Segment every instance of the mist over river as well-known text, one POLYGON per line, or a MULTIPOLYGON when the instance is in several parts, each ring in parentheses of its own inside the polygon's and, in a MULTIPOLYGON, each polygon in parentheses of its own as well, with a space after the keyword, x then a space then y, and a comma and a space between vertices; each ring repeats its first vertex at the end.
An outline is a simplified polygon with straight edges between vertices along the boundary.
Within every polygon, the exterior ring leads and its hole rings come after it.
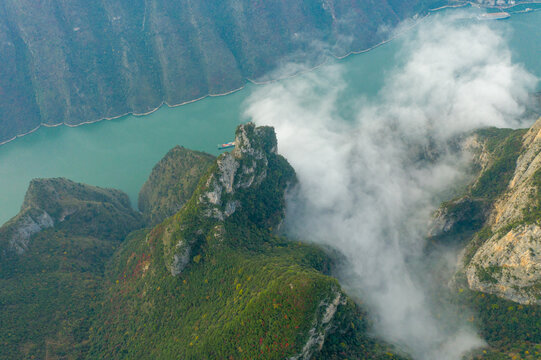
MULTIPOLYGON (((32 133, 0 147, 0 223, 4 223, 19 211, 29 181, 34 178, 63 177, 97 186, 117 188, 127 192, 135 207, 139 190, 153 167, 169 149, 177 145, 218 155, 217 144, 233 140, 235 128, 239 122, 249 120, 242 116, 246 108, 246 99, 258 88, 265 85, 248 84, 245 88, 227 96, 211 97, 175 108, 163 107, 151 114, 144 116, 127 116, 117 119, 72 128, 64 126, 49 128, 43 127, 32 133)), ((382 88, 384 75, 390 71, 401 61, 400 50, 403 39, 399 37, 395 40, 362 54, 335 61, 342 66, 347 87, 347 93, 354 97, 363 95, 370 98, 382 88)), ((541 41, 541 10, 514 15, 506 21, 492 22, 491 26, 498 28, 507 36, 514 62, 521 64, 530 72, 541 78, 541 41)), ((340 111, 348 111, 347 107, 340 111)))

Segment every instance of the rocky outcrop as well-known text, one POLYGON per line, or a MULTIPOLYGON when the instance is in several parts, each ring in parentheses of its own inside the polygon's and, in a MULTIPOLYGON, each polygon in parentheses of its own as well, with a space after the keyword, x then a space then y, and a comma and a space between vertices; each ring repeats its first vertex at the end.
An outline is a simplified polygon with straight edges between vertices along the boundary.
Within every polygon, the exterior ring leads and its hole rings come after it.
POLYGON ((239 191, 251 188, 258 189, 268 174, 269 156, 277 157, 277 146, 276 137, 272 128, 268 127, 256 127, 252 124, 247 124, 239 127, 236 134, 235 143, 235 148, 232 152, 221 155, 216 162, 216 171, 207 178, 205 186, 208 190, 198 197, 198 205, 205 207, 205 216, 214 218, 222 221, 233 214, 238 208, 244 206, 235 195, 239 191))
POLYGON ((117 190, 105 189, 77 183, 61 178, 39 179, 32 180, 27 191, 20 213, 0 228, 0 250, 3 255, 14 253, 20 255, 24 253, 30 244, 32 236, 45 229, 53 227, 67 232, 71 235, 100 236, 106 239, 117 240, 123 239, 130 231, 142 226, 141 216, 132 209, 127 195, 117 190))
POLYGON ((44 229, 54 226, 54 221, 48 213, 40 209, 27 209, 18 215, 0 229, 0 236, 4 237, 7 241, 8 246, 1 251, 5 252, 10 250, 15 252, 19 255, 23 253, 27 249, 31 236, 39 232, 44 229))
POLYGON ((243 87, 246 79, 263 80, 273 79, 268 74, 285 62, 319 63, 330 53, 339 56, 371 47, 390 37, 392 32, 386 31, 403 20, 427 9, 432 1, 407 0, 401 1, 382 0, 377 2, 334 0, 320 0, 277 2, 256 2, 248 0, 208 1, 176 0, 93 1, 75 0, 66 2, 34 0, 8 0, 0 2, 0 144, 39 126, 62 124, 75 125, 119 116, 128 113, 147 113, 164 104, 177 105, 209 95, 223 94, 243 87))
POLYGON ((471 289, 494 294, 510 300, 524 304, 541 304, 541 228, 535 224, 517 226, 503 235, 499 234, 493 236, 477 251, 466 269, 467 280, 471 289))
POLYGON ((265 230, 276 229, 282 221, 285 213, 285 189, 297 180, 294 171, 284 158, 277 154, 277 139, 272 127, 256 127, 252 122, 237 127, 234 150, 219 156, 209 170, 190 200, 179 213, 164 223, 162 236, 165 246, 164 250, 170 272, 175 276, 181 274, 192 258, 197 255, 196 249, 209 239, 214 239, 218 244, 223 237, 229 223, 240 223, 265 230))
POLYGON ((181 208, 190 198, 195 190, 200 179, 208 169, 215 159, 212 155, 201 152, 190 150, 177 146, 169 151, 154 167, 148 179, 143 186, 139 194, 138 205, 149 225, 155 225, 178 212, 181 208))
POLYGON ((335 296, 332 301, 322 301, 317 310, 315 318, 313 322, 313 327, 308 332, 308 338, 302 349, 302 352, 290 358, 290 360, 307 360, 312 359, 313 354, 316 352, 321 351, 325 342, 325 337, 328 331, 332 329, 333 325, 333 320, 339 306, 344 306, 347 302, 347 297, 339 291, 336 291, 335 296))
POLYGON ((540 191, 541 181, 541 118, 529 130, 522 138, 522 149, 505 190, 494 202, 483 231, 474 238, 474 242, 466 249, 471 255, 465 258, 464 270, 470 289, 491 293, 510 300, 524 304, 541 304, 541 195, 540 191))

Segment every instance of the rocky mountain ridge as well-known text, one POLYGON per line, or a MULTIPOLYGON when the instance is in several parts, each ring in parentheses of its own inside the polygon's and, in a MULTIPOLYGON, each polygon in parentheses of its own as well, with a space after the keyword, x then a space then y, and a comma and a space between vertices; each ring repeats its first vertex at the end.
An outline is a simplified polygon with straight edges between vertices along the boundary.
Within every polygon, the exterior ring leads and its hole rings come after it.
MULTIPOLYGON (((22 252, 12 251, 8 261, 0 263, 0 341, 6 359, 60 357, 69 359, 242 358, 292 359, 369 358, 399 359, 390 346, 371 337, 366 313, 347 296, 336 280, 328 275, 333 262, 323 251, 313 246, 292 242, 276 234, 285 213, 285 190, 296 183, 295 172, 283 157, 277 154, 277 140, 272 128, 255 126, 249 123, 237 128, 234 150, 213 160, 204 154, 175 148, 156 166, 143 192, 147 206, 142 216, 131 209, 125 195, 117 191, 96 188, 61 179, 37 179, 31 184, 21 213, 1 228, 0 232, 26 226, 21 219, 31 208, 49 214, 51 221, 28 236, 22 252), (167 217, 163 222, 141 229, 143 217, 151 225, 151 214, 167 217), (185 200, 195 174, 202 174, 190 197, 185 200)), ((0 249, 11 246, 0 241, 0 249)))
POLYGON ((54 227, 61 228, 70 227, 70 231, 74 236, 81 233, 90 234, 102 234, 106 230, 108 238, 120 240, 132 230, 142 225, 142 220, 139 214, 132 210, 128 196, 117 190, 100 188, 81 184, 62 178, 53 179, 35 179, 31 181, 19 214, 0 228, 0 249, 5 254, 14 252, 20 255, 25 252, 33 235, 45 229, 54 227), (94 224, 90 226, 76 226, 79 222, 84 222, 87 217, 93 217, 94 224), (119 226, 118 222, 124 222, 123 226, 119 226), (106 226, 114 222, 115 226, 106 226), (97 212, 102 215, 96 217, 97 212))
POLYGON ((538 254, 541 250, 541 210, 541 196, 539 188, 541 184, 541 118, 527 130, 495 129, 485 129, 477 131, 463 142, 463 148, 473 154, 473 167, 476 174, 463 195, 442 205, 436 212, 428 237, 450 243, 457 243, 464 248, 457 277, 463 278, 467 286, 472 290, 496 295, 502 298, 523 304, 541 304, 541 258, 538 254))
POLYGON ((541 118, 521 138, 522 148, 516 161, 516 165, 511 179, 507 185, 504 193, 498 197, 494 203, 487 220, 485 233, 487 238, 477 250, 466 267, 465 271, 468 283, 471 289, 491 293, 522 304, 541 304, 541 229, 540 225, 541 205, 540 200, 541 170, 541 118))

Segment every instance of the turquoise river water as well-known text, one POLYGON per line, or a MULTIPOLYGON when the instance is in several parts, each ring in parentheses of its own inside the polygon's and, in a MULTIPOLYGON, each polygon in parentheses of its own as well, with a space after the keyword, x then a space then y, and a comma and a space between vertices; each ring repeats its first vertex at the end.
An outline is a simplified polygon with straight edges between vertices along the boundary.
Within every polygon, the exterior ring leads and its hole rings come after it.
MULTIPOLYGON (((226 96, 211 97, 189 104, 173 108, 164 106, 154 113, 144 116, 127 116, 117 119, 71 128, 63 126, 52 128, 43 127, 32 133, 0 147, 0 225, 19 212, 29 181, 34 178, 55 177, 66 177, 73 180, 99 186, 116 188, 126 191, 136 206, 137 194, 152 168, 169 149, 178 144, 193 149, 218 154, 216 144, 232 140, 234 130, 238 123, 245 120, 242 115, 246 99, 257 85, 248 84, 244 89, 226 96)), ((349 85, 348 92, 353 96, 361 94, 368 96, 376 94, 382 84, 383 74, 394 66, 401 39, 399 38, 368 52, 338 60, 343 66, 349 85)), ((496 26, 505 26, 510 32, 510 43, 515 61, 521 63, 537 76, 541 76, 541 10, 516 15, 496 26)))

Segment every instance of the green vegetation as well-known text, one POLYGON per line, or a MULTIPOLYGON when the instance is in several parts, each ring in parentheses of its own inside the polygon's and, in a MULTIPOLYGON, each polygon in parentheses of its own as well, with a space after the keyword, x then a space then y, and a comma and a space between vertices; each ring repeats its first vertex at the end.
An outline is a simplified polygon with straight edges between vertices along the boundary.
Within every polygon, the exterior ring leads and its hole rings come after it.
POLYGON ((487 341, 489 348, 481 351, 476 355, 475 359, 497 360, 514 358, 528 360, 541 358, 541 306, 533 305, 522 305, 499 298, 493 295, 471 291, 467 289, 460 289, 455 299, 464 313, 468 313, 467 309, 473 310, 476 315, 468 320, 474 322, 482 337, 487 341))
POLYGON ((493 276, 497 276, 501 275, 502 269, 500 266, 491 265, 487 267, 476 266, 476 272, 478 277, 481 282, 496 284, 499 281, 493 276))
MULTIPOLYGON (((21 255, 8 251, 9 241, 0 241, 0 249, 4 255, 0 262, 0 345, 2 349, 2 358, 13 359, 43 359, 49 356, 70 359, 79 359, 86 351, 86 341, 91 320, 101 295, 101 288, 104 277, 105 264, 127 233, 141 226, 140 216, 130 208, 126 195, 118 191, 102 189, 76 183, 63 179, 44 179, 32 181, 23 206, 22 214, 47 210, 58 223, 56 227, 43 230, 30 237, 27 249, 21 255)), ((10 235, 26 223, 18 216, 0 229, 0 234, 10 235)))
POLYGON ((214 156, 201 152, 190 150, 177 146, 169 151, 154 167, 151 174, 139 193, 138 205, 150 225, 155 225, 161 222, 166 218, 175 214, 190 198, 195 190, 200 179, 214 160, 214 156))
MULTIPOLYGON (((273 232, 283 220, 285 205, 284 190, 296 181, 295 173, 285 159, 275 153, 276 139, 272 128, 259 128, 247 123, 237 130, 237 147, 232 154, 223 154, 209 167, 203 162, 194 172, 205 172, 187 203, 175 214, 153 228, 134 231, 122 242, 123 234, 140 226, 141 222, 121 193, 73 183, 64 179, 40 180, 32 183, 26 198, 23 213, 35 210, 50 213, 56 224, 31 236, 27 249, 21 253, 13 253, 0 263, 0 344, 6 358, 121 359, 282 359, 306 352, 322 359, 398 359, 390 347, 368 336, 370 324, 367 315, 343 293, 337 281, 328 275, 332 264, 328 256, 315 246, 291 242, 273 232), (320 336, 327 338, 319 354, 317 340, 320 336), (184 256, 182 266, 178 265, 179 256, 184 256)), ((163 205, 182 196, 165 191, 169 185, 181 191, 185 197, 189 189, 178 187, 193 183, 190 164, 172 164, 176 149, 156 169, 145 195, 163 205)), ((24 223, 21 217, 9 224, 12 230, 24 223)), ((148 208, 157 209, 151 201, 148 208)))
POLYGON ((515 169, 517 160, 522 150, 522 138, 527 130, 525 129, 518 130, 500 129, 491 128, 478 131, 478 135, 485 140, 486 148, 491 158, 491 162, 488 168, 483 172, 474 185, 470 192, 473 197, 482 198, 493 201, 504 192, 511 179, 515 169))
MULTIPOLYGON (((308 338, 307 331, 314 326, 314 320, 326 309, 325 305, 333 301, 340 291, 339 283, 320 272, 330 269, 329 259, 321 250, 264 233, 254 234, 248 231, 225 231, 228 235, 217 243, 213 235, 207 237, 198 254, 192 257, 189 266, 176 278, 167 271, 162 235, 166 224, 161 224, 150 232, 141 232, 127 241, 116 255, 109 273, 109 285, 100 316, 93 325, 89 358, 112 358, 165 359, 177 357, 188 359, 232 358, 237 359, 253 358, 280 359, 300 353, 308 338)), ((394 356, 388 346, 378 343, 367 335, 368 323, 364 314, 349 299, 346 306, 340 306, 334 328, 320 358, 335 358, 390 359, 394 356)))
POLYGON ((111 256, 117 243, 90 237, 71 236, 61 231, 45 230, 34 237, 32 245, 25 254, 7 264, 3 263, 0 269, 0 343, 3 359, 45 359, 47 354, 70 359, 79 358, 86 350, 85 346, 89 324, 89 319, 96 310, 97 301, 100 295, 100 288, 103 281, 104 262, 111 256))
POLYGON ((257 252, 225 245, 216 248, 204 247, 203 256, 194 256, 188 269, 176 278, 167 271, 163 255, 163 243, 159 237, 160 226, 147 237, 142 233, 128 242, 117 256, 110 274, 110 283, 103 311, 93 327, 91 358, 132 358, 147 359, 180 357, 190 359, 221 358, 280 358, 300 352, 321 300, 332 301, 339 287, 336 281, 320 273, 310 265, 317 258, 316 267, 327 267, 326 258, 319 250, 303 245, 295 245, 276 238, 268 238, 257 252))
POLYGON ((541 219, 541 168, 534 173, 532 180, 532 184, 535 188, 531 195, 534 199, 528 208, 523 210, 523 216, 522 223, 529 224, 535 223, 539 224, 541 219))
POLYGON ((335 316, 335 331, 332 331, 326 338, 322 350, 314 355, 314 359, 322 360, 353 359, 367 359, 390 360, 407 359, 401 355, 398 355, 387 345, 377 341, 376 339, 367 336, 371 328, 371 322, 366 312, 359 308, 352 300, 348 299, 346 305, 339 308, 335 316))

